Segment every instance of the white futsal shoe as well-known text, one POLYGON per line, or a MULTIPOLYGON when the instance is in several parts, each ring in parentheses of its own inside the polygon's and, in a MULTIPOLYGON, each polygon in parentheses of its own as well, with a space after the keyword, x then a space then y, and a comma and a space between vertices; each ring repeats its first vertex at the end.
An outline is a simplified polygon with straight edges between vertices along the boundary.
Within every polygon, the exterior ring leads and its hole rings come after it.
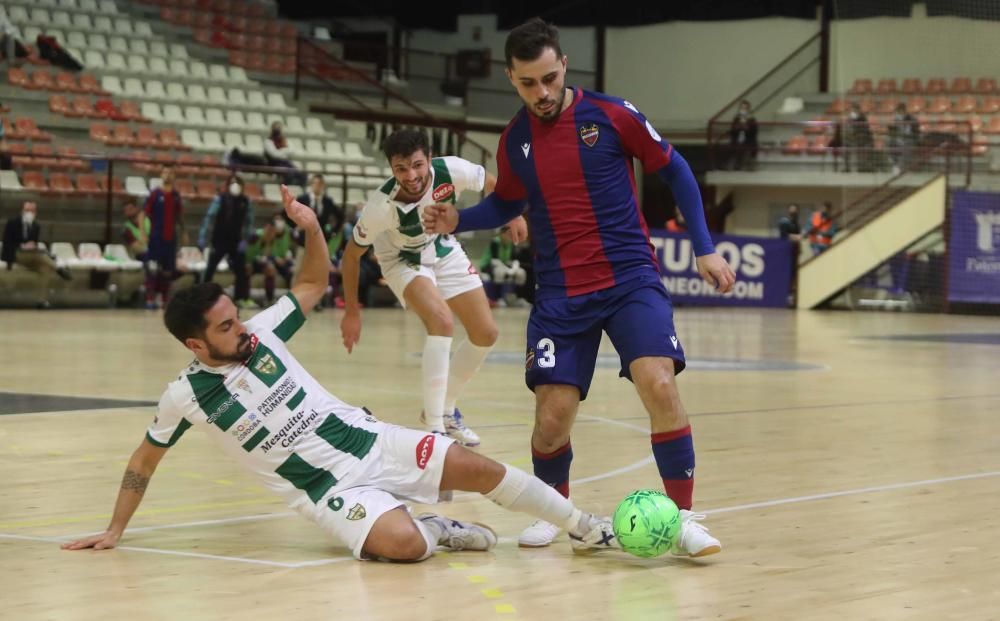
POLYGON ((491 528, 482 524, 458 521, 432 513, 420 514, 417 519, 423 522, 432 522, 436 524, 442 533, 438 544, 452 550, 488 551, 497 545, 497 536, 491 528))
MULTIPOLYGON (((480 445, 481 441, 480 437, 472 430, 464 424, 464 418, 460 411, 456 408, 453 414, 447 414, 443 415, 443 420, 445 429, 444 434, 467 447, 476 447, 480 445)), ((420 418, 422 425, 427 426, 425 413, 421 412, 420 418)))
POLYGON ((699 522, 705 518, 705 514, 695 514, 688 510, 680 510, 682 525, 681 532, 671 551, 675 556, 702 557, 717 553, 723 549, 718 539, 710 535, 706 527, 699 522))
POLYGON ((591 516, 591 530, 581 537, 577 537, 570 532, 569 537, 572 548, 575 553, 587 553, 604 550, 619 549, 620 546, 615 536, 611 520, 607 518, 599 518, 591 516))
POLYGON ((522 532, 518 539, 518 546, 524 548, 537 548, 549 546, 562 530, 559 526, 550 523, 544 520, 538 519, 522 532))

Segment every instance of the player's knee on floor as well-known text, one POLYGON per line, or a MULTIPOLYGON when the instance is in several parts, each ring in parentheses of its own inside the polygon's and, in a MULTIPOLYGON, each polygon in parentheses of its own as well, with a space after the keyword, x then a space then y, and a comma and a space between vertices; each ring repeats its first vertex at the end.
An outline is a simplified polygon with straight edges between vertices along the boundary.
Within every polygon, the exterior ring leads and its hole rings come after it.
POLYGON ((373 528, 364 546, 364 551, 366 555, 391 561, 409 562, 422 560, 427 556, 428 544, 423 535, 412 521, 407 524, 395 524, 391 527, 373 528))

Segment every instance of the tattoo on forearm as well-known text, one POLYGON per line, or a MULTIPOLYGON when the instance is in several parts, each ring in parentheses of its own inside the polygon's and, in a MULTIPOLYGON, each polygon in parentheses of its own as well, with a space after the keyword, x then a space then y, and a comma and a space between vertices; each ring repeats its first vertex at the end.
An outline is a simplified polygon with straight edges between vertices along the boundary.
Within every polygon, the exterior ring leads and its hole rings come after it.
POLYGON ((125 490, 130 490, 140 495, 144 494, 150 478, 142 475, 130 469, 127 469, 124 475, 121 488, 125 490))

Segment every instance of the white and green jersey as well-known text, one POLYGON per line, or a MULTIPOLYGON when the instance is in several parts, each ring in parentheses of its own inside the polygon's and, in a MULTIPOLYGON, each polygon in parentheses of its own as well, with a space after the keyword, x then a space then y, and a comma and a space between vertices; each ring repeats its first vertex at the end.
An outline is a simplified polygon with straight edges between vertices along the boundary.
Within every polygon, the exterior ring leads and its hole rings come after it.
POLYGON ((292 356, 285 344, 304 323, 305 318, 294 295, 289 294, 245 323, 251 337, 253 352, 249 361, 213 368, 195 361, 181 371, 176 380, 170 383, 160 399, 157 413, 147 432, 147 440, 160 447, 172 447, 191 425, 201 426, 225 452, 253 473, 270 489, 280 494, 294 507, 319 501, 326 492, 346 476, 371 449, 377 437, 366 411, 344 403, 325 390, 292 356))
POLYGON ((461 158, 450 156, 431 159, 431 181, 422 198, 413 203, 404 203, 394 199, 401 188, 394 178, 390 179, 379 188, 371 193, 353 232, 355 242, 362 246, 374 245, 376 254, 380 262, 390 264, 401 261, 411 265, 431 265, 439 258, 446 256, 459 245, 452 235, 428 235, 424 233, 421 219, 424 207, 436 203, 454 203, 464 190, 483 191, 486 174, 484 168, 461 158))

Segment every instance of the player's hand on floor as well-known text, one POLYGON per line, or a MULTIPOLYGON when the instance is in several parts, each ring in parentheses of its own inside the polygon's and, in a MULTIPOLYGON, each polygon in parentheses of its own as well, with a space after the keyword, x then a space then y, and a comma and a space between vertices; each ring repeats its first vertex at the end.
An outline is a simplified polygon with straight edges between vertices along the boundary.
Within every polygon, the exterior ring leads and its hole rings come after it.
POLYGON ((98 550, 115 548, 120 538, 120 535, 107 531, 107 532, 66 543, 59 546, 64 550, 79 550, 91 548, 98 550))
POLYGON ((349 311, 344 314, 341 323, 341 331, 343 343, 349 354, 352 353, 353 347, 360 341, 361 325, 361 318, 359 313, 349 311))
POLYGON ((430 234, 449 234, 454 231, 458 224, 458 211, 454 206, 446 204, 437 203, 425 207, 422 218, 425 233, 430 234))
POLYGON ((528 239, 528 226, 524 216, 518 216, 518 217, 510 221, 507 225, 511 235, 511 240, 516 245, 528 239))
POLYGON ((717 253, 710 254, 697 257, 696 261, 699 274, 703 279, 714 287, 721 293, 726 293, 730 291, 736 280, 735 275, 728 263, 717 253))
POLYGON ((301 231, 310 231, 313 226, 319 226, 318 219, 315 212, 309 207, 299 202, 286 186, 283 183, 280 187, 283 203, 285 211, 288 216, 296 225, 301 231))

